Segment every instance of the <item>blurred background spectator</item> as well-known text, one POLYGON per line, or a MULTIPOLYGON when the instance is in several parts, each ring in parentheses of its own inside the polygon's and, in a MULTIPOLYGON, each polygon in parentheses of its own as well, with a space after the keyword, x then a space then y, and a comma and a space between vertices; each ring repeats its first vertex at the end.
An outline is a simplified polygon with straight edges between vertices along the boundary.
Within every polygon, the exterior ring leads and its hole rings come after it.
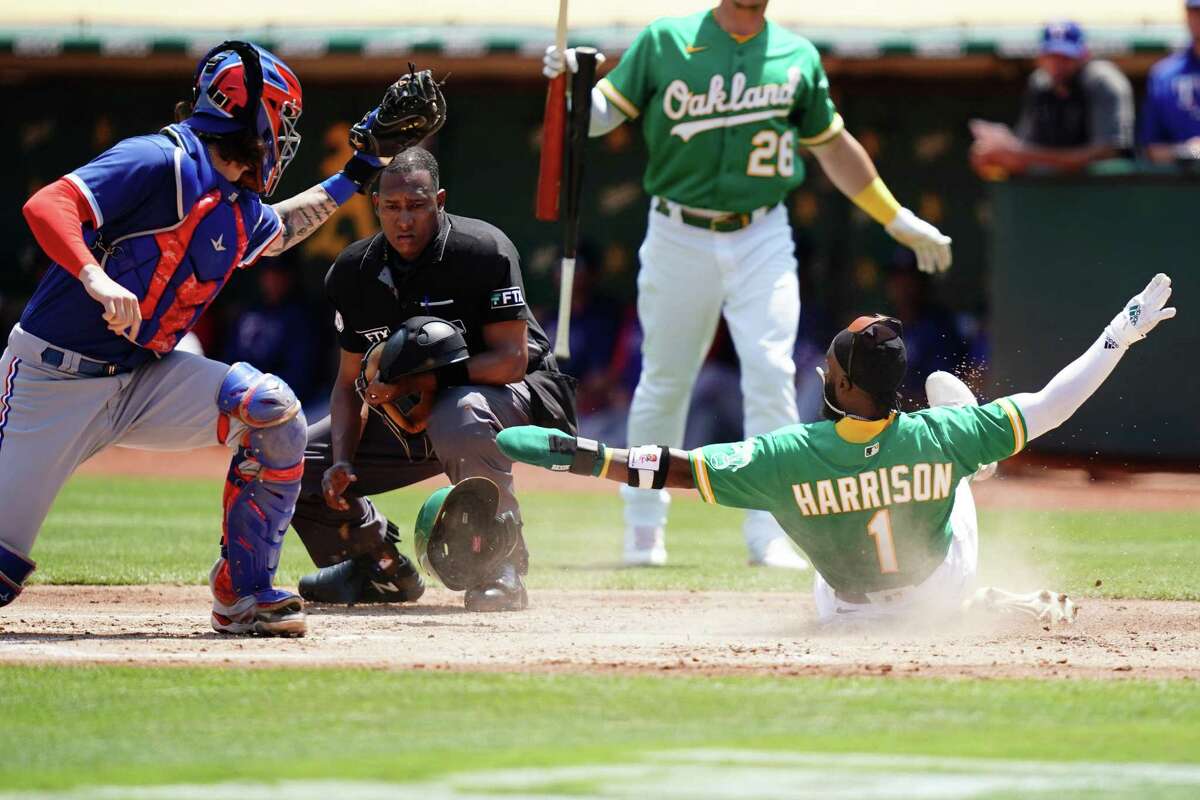
POLYGON ((1141 141, 1150 160, 1160 163, 1200 160, 1200 0, 1186 0, 1186 18, 1191 40, 1187 47, 1156 63, 1147 79, 1147 94, 1143 110, 1141 126, 1141 141))
POLYGON ((226 362, 246 361, 264 372, 270 372, 282 378, 300 398, 308 416, 315 420, 323 416, 328 399, 323 383, 323 358, 319 358, 318 333, 329 314, 317 317, 305 302, 296 284, 296 268, 286 253, 283 258, 266 260, 253 271, 256 281, 256 297, 245 309, 234 315, 221 357, 226 362))
POLYGON ((1032 170, 1059 171, 1079 170, 1095 161, 1132 154, 1135 110, 1131 83, 1114 63, 1090 57, 1082 28, 1075 21, 1054 22, 1044 28, 1035 72, 1029 78, 1016 131, 1006 125, 978 119, 969 122, 975 141, 971 149, 971 165, 983 176, 992 178, 997 170, 1015 175, 1032 170))

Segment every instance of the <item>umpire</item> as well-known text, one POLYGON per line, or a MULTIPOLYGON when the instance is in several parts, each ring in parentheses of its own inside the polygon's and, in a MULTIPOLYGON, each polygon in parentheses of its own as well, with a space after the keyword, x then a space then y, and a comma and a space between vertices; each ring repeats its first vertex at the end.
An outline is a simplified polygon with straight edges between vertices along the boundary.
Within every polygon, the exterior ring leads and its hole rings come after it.
MULTIPOLYGON (((503 232, 486 222, 447 213, 436 159, 425 149, 411 147, 385 168, 372 198, 383 231, 351 245, 340 254, 325 278, 342 352, 328 417, 309 427, 302 491, 292 523, 320 571, 301 580, 300 594, 316 602, 395 602, 416 600, 425 589, 415 566, 396 550, 400 527, 387 520, 367 498, 444 473, 455 483, 476 475, 491 479, 500 489, 499 513, 512 512, 520 524, 510 461, 499 452, 494 439, 501 429, 532 422, 571 431, 576 427, 572 379, 559 373, 545 335, 526 305, 517 250, 503 232), (420 395, 402 418, 404 431, 385 423, 383 414, 367 414, 355 386, 366 350, 413 325, 406 348, 428 347, 433 369, 396 377, 388 385, 372 382, 365 395, 372 405, 420 395), (427 335, 419 335, 422 323, 414 317, 442 317, 461 332, 470 358, 445 359, 448 326, 424 324, 427 335)), ((492 578, 465 592, 465 607, 476 612, 525 609, 528 554, 522 537, 515 550, 492 578)), ((408 351, 406 359, 422 356, 408 351)))

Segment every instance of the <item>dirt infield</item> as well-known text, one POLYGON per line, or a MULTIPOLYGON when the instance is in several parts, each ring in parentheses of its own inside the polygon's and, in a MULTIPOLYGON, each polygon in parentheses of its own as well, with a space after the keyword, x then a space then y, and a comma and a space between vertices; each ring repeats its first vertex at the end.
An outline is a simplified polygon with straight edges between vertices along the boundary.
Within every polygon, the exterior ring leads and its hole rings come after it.
POLYGON ((495 670, 670 674, 870 675, 895 677, 1200 678, 1199 603, 1139 601, 1086 601, 1075 626, 1047 628, 1028 618, 1006 618, 987 622, 987 628, 899 633, 829 632, 814 625, 811 598, 782 593, 542 591, 534 593, 528 612, 503 614, 469 614, 462 609, 461 595, 434 589, 417 605, 311 609, 309 637, 297 641, 222 637, 207 628, 207 590, 203 587, 33 587, 0 617, 0 663, 262 666, 358 666, 384 669, 495 670))
MULTIPOLYGON (((464 613, 459 595, 432 589, 419 605, 313 609, 308 638, 296 641, 236 639, 215 635, 207 626, 207 593, 203 587, 33 587, 0 617, 0 662, 169 664, 231 666, 360 666, 385 669, 498 670, 683 674, 862 675, 953 677, 1122 678, 1199 678, 1200 603, 1087 600, 1075 626, 1047 629, 1029 619, 993 620, 984 628, 878 634, 832 633, 815 626, 811 597, 779 593, 542 591, 534 594, 530 611, 517 614, 481 615, 464 613)), ((1098 484, 1084 472, 1024 467, 974 487, 982 508, 1200 510, 1200 478, 1182 474, 1132 474, 1098 484)), ((222 479, 229 453, 218 447, 184 455, 111 449, 94 458, 80 471, 93 474, 222 479)), ((518 488, 524 490, 612 492, 612 485, 518 466, 518 488)))

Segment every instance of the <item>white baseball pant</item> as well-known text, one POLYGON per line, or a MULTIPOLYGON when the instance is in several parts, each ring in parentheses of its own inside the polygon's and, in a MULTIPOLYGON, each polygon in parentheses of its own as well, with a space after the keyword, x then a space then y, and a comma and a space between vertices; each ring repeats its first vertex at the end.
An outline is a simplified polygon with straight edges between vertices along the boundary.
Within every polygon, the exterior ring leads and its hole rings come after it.
MULTIPOLYGON (((793 352, 800 311, 800 298, 793 235, 783 205, 761 214, 746 228, 728 233, 712 232, 683 223, 674 204, 669 217, 652 208, 649 213, 647 235, 639 251, 638 314, 644 334, 641 373, 630 409, 628 432, 629 445, 657 444, 681 448, 692 387, 714 337, 719 317, 724 316, 741 365, 741 388, 744 400, 744 435, 749 437, 797 422, 793 352)), ((622 487, 628 528, 660 528, 666 526, 669 500, 667 492, 622 487)), ((752 559, 760 559, 768 541, 785 535, 769 512, 748 511, 743 531, 752 559)))

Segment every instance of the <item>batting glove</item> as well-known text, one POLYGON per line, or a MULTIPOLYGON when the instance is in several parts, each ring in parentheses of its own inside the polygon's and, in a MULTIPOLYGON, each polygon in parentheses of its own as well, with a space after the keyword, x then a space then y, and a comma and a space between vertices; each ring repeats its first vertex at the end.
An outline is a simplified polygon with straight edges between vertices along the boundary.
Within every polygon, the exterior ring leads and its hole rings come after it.
POLYGON ((1175 307, 1164 307, 1169 299, 1172 291, 1170 278, 1162 272, 1155 275, 1144 290, 1129 300, 1125 307, 1106 327, 1106 348, 1111 341, 1113 347, 1127 347, 1141 340, 1162 321, 1173 318, 1176 314, 1175 307))
MULTIPOLYGON (((575 48, 569 48, 564 51, 559 51, 556 45, 550 45, 546 49, 543 61, 543 73, 546 78, 553 80, 563 73, 566 68, 573 74, 578 72, 578 65, 575 48)), ((596 57, 597 67, 607 59, 602 53, 597 52, 596 57)))
POLYGON ((919 269, 926 273, 943 273, 952 265, 951 238, 943 234, 933 225, 921 219, 906 208, 901 208, 895 219, 884 228, 888 234, 915 252, 919 269))

